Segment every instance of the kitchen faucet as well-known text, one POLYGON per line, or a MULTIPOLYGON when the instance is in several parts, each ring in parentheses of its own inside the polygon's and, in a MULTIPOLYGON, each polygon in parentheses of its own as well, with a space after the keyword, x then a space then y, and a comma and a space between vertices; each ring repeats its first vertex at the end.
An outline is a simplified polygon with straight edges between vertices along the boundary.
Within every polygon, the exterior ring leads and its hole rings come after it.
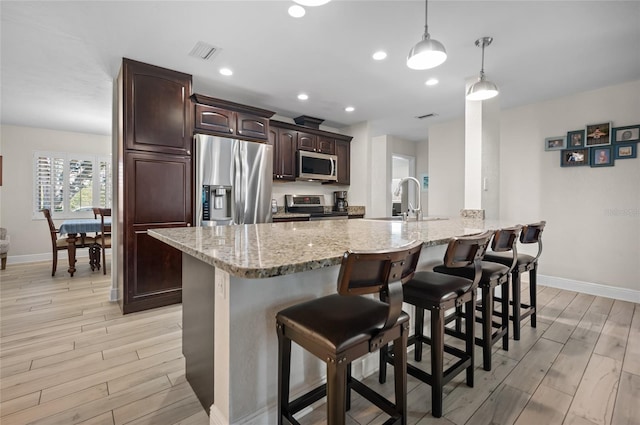
MULTIPOLYGON (((403 183, 407 181, 412 181, 416 184, 417 190, 417 208, 414 208, 409 200, 409 207, 410 211, 414 213, 417 221, 422 221, 423 217, 421 206, 421 187, 420 183, 416 178, 412 177, 404 177, 399 183, 395 191, 394 190, 394 195, 397 196, 400 194, 403 183)), ((404 212, 402 217, 406 217, 404 212)))

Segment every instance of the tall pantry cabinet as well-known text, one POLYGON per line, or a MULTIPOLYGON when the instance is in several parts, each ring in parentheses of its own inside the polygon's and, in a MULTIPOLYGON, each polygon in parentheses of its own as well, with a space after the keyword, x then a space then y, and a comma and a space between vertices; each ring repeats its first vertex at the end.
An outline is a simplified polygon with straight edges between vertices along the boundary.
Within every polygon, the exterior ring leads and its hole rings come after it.
POLYGON ((182 259, 181 252, 147 235, 147 229, 190 226, 192 218, 192 164, 191 151, 193 127, 191 101, 192 79, 189 75, 124 58, 118 78, 115 98, 117 115, 117 173, 113 179, 117 182, 114 218, 117 222, 117 243, 113 249, 117 273, 120 306, 124 314, 181 302, 182 297, 182 259))

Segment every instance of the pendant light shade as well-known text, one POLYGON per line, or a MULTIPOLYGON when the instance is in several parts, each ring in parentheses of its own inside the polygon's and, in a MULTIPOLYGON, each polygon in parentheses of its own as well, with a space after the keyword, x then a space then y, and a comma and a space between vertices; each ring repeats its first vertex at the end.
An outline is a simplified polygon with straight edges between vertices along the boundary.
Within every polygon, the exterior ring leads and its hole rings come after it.
POLYGON ((310 7, 319 6, 323 5, 327 3, 332 0, 293 0, 294 2, 299 4, 303 6, 308 6, 310 7))
POLYGON ((486 80, 484 72, 484 47, 490 45, 492 41, 492 37, 483 37, 475 41, 475 45, 482 48, 482 62, 480 74, 478 80, 469 87, 466 97, 469 100, 484 100, 492 98, 498 95, 499 92, 497 87, 493 82, 486 80))
POLYGON ((446 51, 442 43, 429 37, 427 21, 428 0, 425 0, 425 31, 422 40, 419 42, 411 49, 407 58, 407 66, 412 69, 419 70, 431 69, 443 63, 447 57, 446 51))

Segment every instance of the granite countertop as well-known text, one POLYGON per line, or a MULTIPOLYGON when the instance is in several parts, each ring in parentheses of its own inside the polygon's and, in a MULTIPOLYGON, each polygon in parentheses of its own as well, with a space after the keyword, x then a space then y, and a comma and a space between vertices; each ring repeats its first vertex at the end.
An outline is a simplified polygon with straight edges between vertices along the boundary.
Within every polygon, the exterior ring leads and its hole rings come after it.
POLYGON ((355 220, 332 220, 309 222, 266 223, 262 224, 204 227, 192 227, 149 229, 148 234, 204 262, 221 269, 234 276, 246 278, 266 278, 311 270, 340 264, 343 253, 348 249, 361 250, 371 250, 400 247, 414 240, 422 240, 426 246, 445 244, 451 237, 477 233, 485 229, 496 229, 500 227, 500 222, 474 219, 455 218, 445 220, 401 222, 397 221, 355 220))

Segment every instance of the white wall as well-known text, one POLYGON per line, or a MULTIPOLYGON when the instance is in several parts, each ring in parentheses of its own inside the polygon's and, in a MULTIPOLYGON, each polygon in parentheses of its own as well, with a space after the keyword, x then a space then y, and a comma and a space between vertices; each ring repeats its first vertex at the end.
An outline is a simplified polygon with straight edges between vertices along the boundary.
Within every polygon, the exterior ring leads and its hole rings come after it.
POLYGON ((464 207, 465 175, 465 166, 464 161, 465 155, 464 142, 465 130, 463 118, 453 121, 431 126, 429 132, 428 160, 429 178, 430 176, 428 195, 429 215, 440 216, 457 216, 464 207))
MULTIPOLYGON (((543 236, 544 248, 540 264, 541 282, 577 284, 596 291, 603 287, 640 292, 640 158, 617 160, 614 167, 560 167, 560 153, 556 151, 544 152, 544 137, 563 135, 570 131, 584 128, 586 124, 611 121, 613 127, 640 124, 640 80, 549 101, 501 111, 500 146, 500 220, 525 223, 542 219, 548 222, 543 236)), ((462 204, 461 194, 464 147, 463 133, 464 123, 459 120, 432 126, 429 139, 431 158, 438 159, 430 161, 431 183, 430 193, 431 213, 436 207, 443 214, 456 215, 462 204)))
MULTIPOLYGON (((111 136, 76 133, 3 125, 0 129, 0 141, 3 158, 3 184, 0 194, 2 201, 0 205, 0 227, 6 227, 11 237, 11 245, 7 260, 11 262, 41 261, 51 259, 51 241, 46 220, 39 215, 35 220, 32 216, 33 202, 33 155, 35 151, 57 151, 109 155, 111 151, 111 136)), ((64 257, 60 261, 64 263, 64 257)))

